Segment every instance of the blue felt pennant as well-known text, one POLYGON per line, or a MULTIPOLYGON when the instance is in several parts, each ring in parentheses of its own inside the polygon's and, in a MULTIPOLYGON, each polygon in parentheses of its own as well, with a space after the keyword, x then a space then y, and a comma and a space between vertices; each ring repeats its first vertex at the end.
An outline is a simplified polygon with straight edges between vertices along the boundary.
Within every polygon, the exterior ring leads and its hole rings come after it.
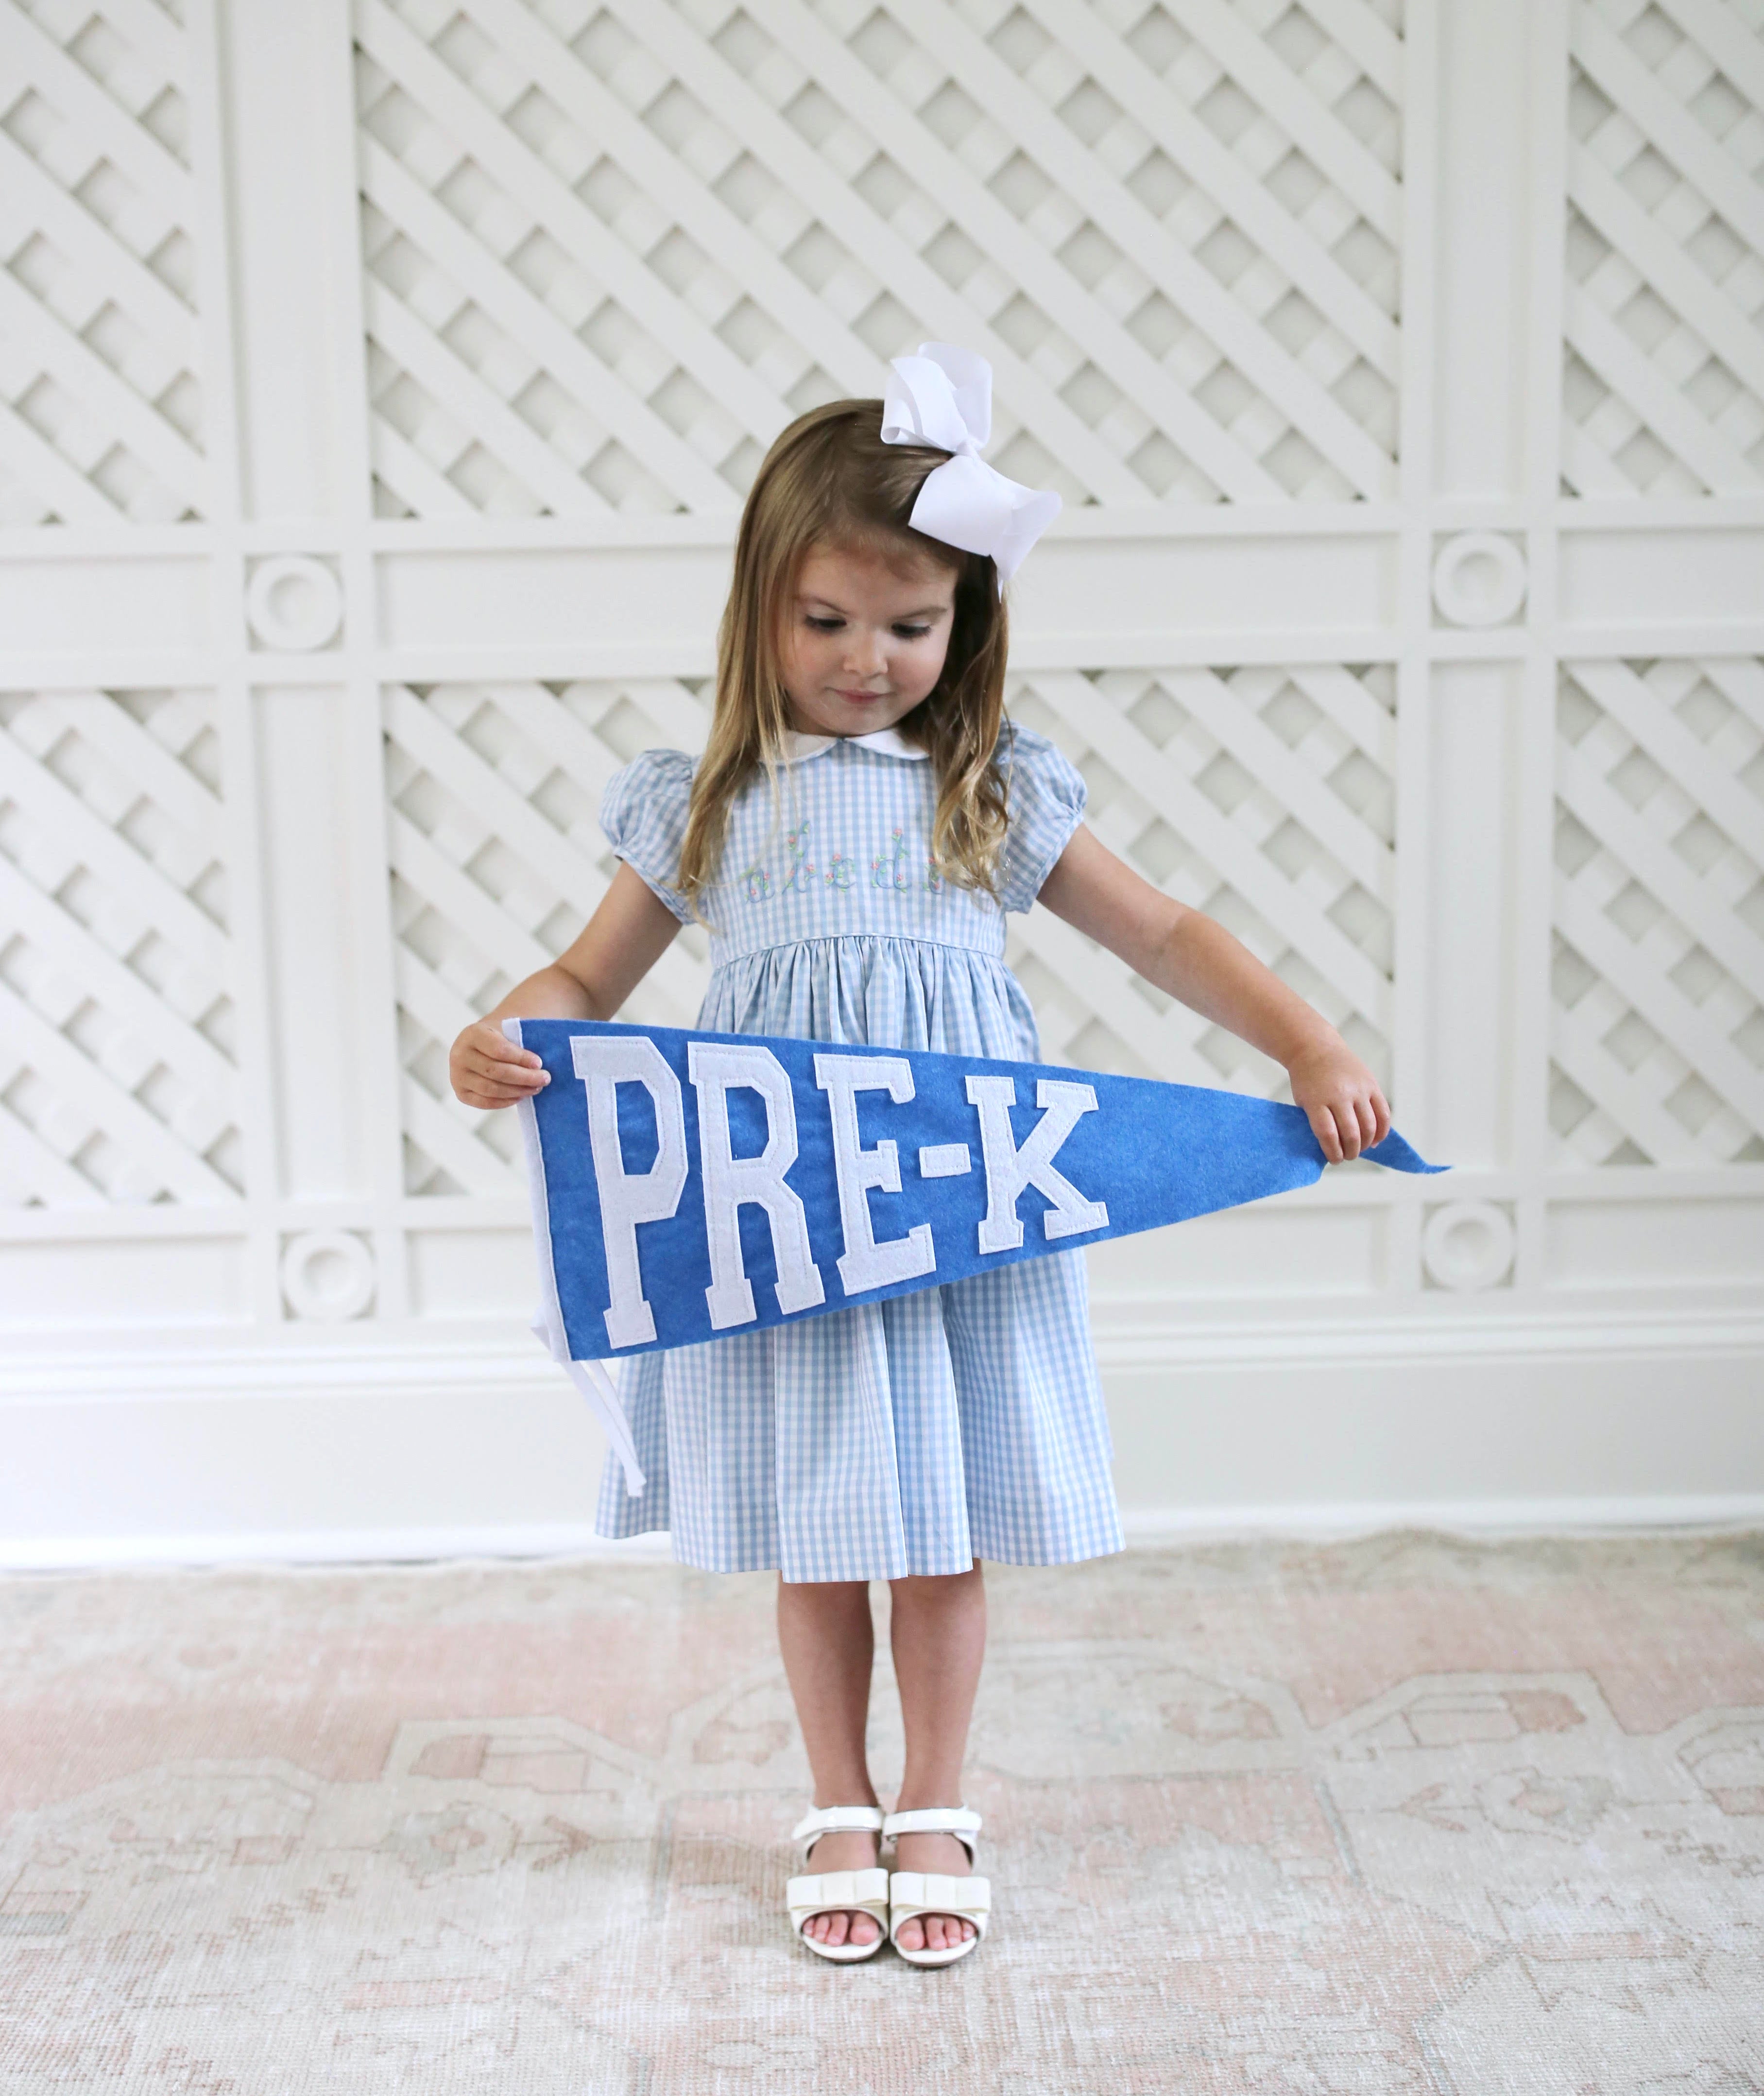
MULTIPOLYGON (((504 1032, 539 1057, 552 1081, 521 1107, 544 1295, 535 1327, 602 1419, 634 1492, 644 1483, 622 1408, 600 1362, 611 1356, 700 1343, 927 1288, 1006 1264, 1215 1212, 1314 1182, 1327 1161, 1301 1109, 1213 1089, 963 1055, 583 1021, 509 1020, 504 1032)), ((1394 1130, 1365 1157, 1401 1172, 1436 1172, 1394 1130)))

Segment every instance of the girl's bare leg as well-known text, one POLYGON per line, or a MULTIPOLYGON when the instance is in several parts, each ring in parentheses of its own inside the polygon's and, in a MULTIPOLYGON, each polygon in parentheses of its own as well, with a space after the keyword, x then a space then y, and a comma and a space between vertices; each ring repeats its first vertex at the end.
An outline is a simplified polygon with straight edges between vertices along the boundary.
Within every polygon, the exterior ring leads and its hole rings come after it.
MULTIPOLYGON (((897 1809, 902 1811, 962 1804, 962 1772, 972 1708, 984 1655, 986 1622, 981 1567, 976 1563, 968 1573, 892 1581, 891 1644, 904 1722, 906 1763, 897 1809)), ((896 1861, 902 1870, 962 1876, 972 1870, 966 1852, 953 1834, 898 1836, 896 1861)), ((898 1941, 907 1950, 947 1948, 974 1935, 973 1924, 953 1916, 928 1915, 902 1925, 898 1941)))
MULTIPOLYGON (((867 1583, 779 1583, 777 1612, 780 1648, 812 1774, 814 1806, 878 1803, 867 1769, 865 1739, 875 1640, 867 1583)), ((873 1867, 878 1860, 877 1836, 862 1832, 824 1834, 815 1844, 806 1869, 816 1874, 873 1867)), ((804 1932, 830 1945, 873 1943, 881 1931, 869 1915, 841 1911, 814 1917, 804 1932)))

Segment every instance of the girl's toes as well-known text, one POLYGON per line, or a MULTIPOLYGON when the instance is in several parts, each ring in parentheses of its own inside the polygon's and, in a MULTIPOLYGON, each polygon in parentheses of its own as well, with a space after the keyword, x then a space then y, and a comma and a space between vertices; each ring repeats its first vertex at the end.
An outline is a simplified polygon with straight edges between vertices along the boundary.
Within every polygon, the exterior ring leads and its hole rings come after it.
POLYGON ((902 1950, 917 1951, 927 1947, 924 1926, 921 1919, 915 1918, 902 1924, 897 1936, 897 1942, 902 1950))
POLYGON ((849 1941, 860 1947, 875 1941, 880 1932, 874 1918, 858 1912, 850 1916, 849 1941))

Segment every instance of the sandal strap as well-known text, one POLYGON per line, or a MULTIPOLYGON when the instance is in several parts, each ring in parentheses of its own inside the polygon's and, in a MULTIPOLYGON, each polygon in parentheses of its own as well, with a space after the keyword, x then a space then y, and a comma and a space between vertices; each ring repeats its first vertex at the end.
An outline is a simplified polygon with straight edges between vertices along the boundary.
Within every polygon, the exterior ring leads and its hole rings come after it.
POLYGON ((880 1807, 854 1805, 810 1810, 793 1828, 792 1840, 806 1844, 804 1857, 822 1834, 836 1832, 868 1832, 880 1834, 884 1827, 884 1816, 880 1807))
POLYGON ((929 1808, 889 1814, 884 1820, 882 1830, 884 1838, 920 1833, 948 1832, 960 1840, 972 1862, 975 1855, 975 1837, 984 1824, 980 1814, 965 1807, 929 1808))
POLYGON ((983 1824, 981 1814, 967 1807, 939 1807, 889 1813, 884 1818, 883 1831, 887 1836, 900 1833, 945 1832, 958 1833, 978 1833, 983 1824))

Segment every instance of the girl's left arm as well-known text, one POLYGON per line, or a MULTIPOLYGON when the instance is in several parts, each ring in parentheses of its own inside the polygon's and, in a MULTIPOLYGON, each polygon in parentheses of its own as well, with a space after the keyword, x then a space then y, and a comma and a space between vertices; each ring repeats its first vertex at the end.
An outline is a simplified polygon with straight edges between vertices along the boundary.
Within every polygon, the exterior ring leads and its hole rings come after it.
POLYGON ((1391 1111, 1373 1074, 1327 1020, 1258 960, 1224 926, 1164 894, 1108 849, 1081 823, 1041 886, 1037 899, 1059 916, 1116 954, 1148 981, 1284 1064, 1294 1094, 1331 1163, 1352 1159, 1384 1138, 1391 1126, 1391 1111))

